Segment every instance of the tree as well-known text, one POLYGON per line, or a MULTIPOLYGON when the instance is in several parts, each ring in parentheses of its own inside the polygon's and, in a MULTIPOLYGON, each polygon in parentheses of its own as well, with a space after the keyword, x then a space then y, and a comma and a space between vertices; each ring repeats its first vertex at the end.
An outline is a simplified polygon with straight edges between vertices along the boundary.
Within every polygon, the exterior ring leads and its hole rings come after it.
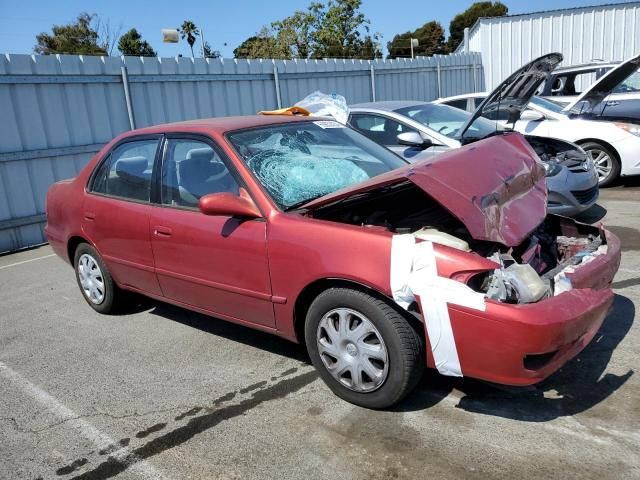
POLYGON ((189 45, 191 49, 192 58, 194 58, 194 54, 193 47, 196 41, 196 37, 200 35, 200 32, 196 25, 190 20, 185 20, 182 25, 178 30, 180 32, 182 40, 186 38, 189 45))
POLYGON ((217 58, 221 57, 221 53, 217 50, 213 50, 209 43, 206 40, 203 44, 203 54, 204 58, 217 58))
POLYGON ((329 0, 328 4, 311 3, 306 11, 296 11, 293 15, 272 23, 270 28, 265 27, 256 35, 246 40, 233 51, 236 58, 277 58, 281 59, 298 58, 321 58, 330 57, 353 58, 381 58, 381 53, 378 41, 380 35, 369 31, 369 20, 360 12, 361 0, 329 0))
POLYGON ((362 45, 361 53, 359 58, 371 60, 379 58, 382 58, 383 55, 378 42, 374 40, 373 36, 367 35, 364 39, 362 45))
POLYGON ((36 36, 37 43, 34 47, 34 52, 42 54, 58 54, 107 55, 109 45, 100 41, 98 29, 93 23, 97 16, 85 12, 78 15, 77 20, 73 23, 62 25, 53 25, 51 34, 43 32, 36 36))
POLYGON ((292 57, 305 59, 310 57, 313 47, 313 38, 312 33, 318 20, 317 12, 310 10, 306 12, 302 11, 297 11, 292 15, 282 20, 271 23, 274 36, 283 51, 289 50, 292 57))
MULTIPOLYGON (((318 23, 313 35, 315 47, 312 57, 317 58, 333 57, 352 58, 358 58, 362 57, 363 43, 361 29, 365 34, 369 34, 369 26, 370 22, 359 9, 362 4, 362 0, 330 0, 325 6, 318 4, 312 4, 310 10, 318 13, 318 23)), ((373 34, 372 41, 377 41, 379 35, 373 34)))
POLYGON ((464 29, 472 27, 480 17, 495 17, 507 15, 508 11, 508 7, 499 1, 493 2, 487 1, 485 2, 477 2, 471 5, 468 9, 454 17, 449 26, 449 37, 447 43, 447 52, 453 52, 464 39, 464 29))
POLYGON ((428 56, 445 53, 445 33, 443 28, 439 22, 431 21, 426 23, 414 31, 400 34, 394 36, 391 42, 386 43, 389 51, 388 58, 407 57, 411 57, 411 47, 410 42, 412 38, 417 39, 419 43, 414 49, 414 55, 428 56))
POLYGON ((290 58, 290 54, 283 54, 282 46, 278 44, 277 40, 267 28, 263 26, 263 29, 255 35, 247 39, 234 50, 233 53, 235 58, 247 58, 251 59, 262 58, 273 58, 277 59, 290 58))
POLYGON ((135 28, 133 28, 121 36, 118 42, 118 50, 124 55, 147 56, 156 56, 156 52, 147 41, 143 40, 141 36, 135 28))

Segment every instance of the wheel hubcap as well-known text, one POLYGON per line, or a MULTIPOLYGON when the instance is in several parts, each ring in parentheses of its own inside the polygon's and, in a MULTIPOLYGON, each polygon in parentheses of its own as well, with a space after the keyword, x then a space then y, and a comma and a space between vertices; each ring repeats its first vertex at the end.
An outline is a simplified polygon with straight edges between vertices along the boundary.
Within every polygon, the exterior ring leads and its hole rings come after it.
POLYGON ((97 305, 102 303, 104 301, 105 293, 104 279, 100 268, 96 260, 90 254, 82 254, 79 260, 77 269, 80 282, 83 292, 90 302, 97 305))
POLYGON ((602 182, 610 175, 613 168, 613 163, 611 158, 605 151, 595 148, 588 151, 589 154, 593 160, 594 165, 599 178, 599 182, 602 182))
POLYGON ((351 390, 358 392, 370 392, 380 387, 386 379, 388 374, 388 355, 386 347, 380 333, 371 321, 363 314, 354 310, 345 308, 338 308, 330 311, 323 316, 318 326, 317 333, 317 344, 319 353, 324 365, 332 376, 343 385, 351 390))

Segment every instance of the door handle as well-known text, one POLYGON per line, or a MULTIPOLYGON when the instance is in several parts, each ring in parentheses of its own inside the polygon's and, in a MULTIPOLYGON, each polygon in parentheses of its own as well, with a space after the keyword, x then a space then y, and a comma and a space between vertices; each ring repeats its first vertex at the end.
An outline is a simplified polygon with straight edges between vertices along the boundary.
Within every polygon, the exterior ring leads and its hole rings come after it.
POLYGON ((168 227, 160 226, 155 226, 153 231, 154 235, 168 237, 172 235, 172 229, 168 227))
POLYGON ((95 220, 95 213, 91 212, 85 212, 84 214, 84 218, 87 220, 91 221, 95 220))

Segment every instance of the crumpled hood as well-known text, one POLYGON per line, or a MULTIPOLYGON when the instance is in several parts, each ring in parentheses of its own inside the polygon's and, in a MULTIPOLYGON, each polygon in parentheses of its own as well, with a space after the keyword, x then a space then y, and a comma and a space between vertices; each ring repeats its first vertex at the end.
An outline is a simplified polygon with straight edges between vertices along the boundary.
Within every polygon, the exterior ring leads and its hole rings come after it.
POLYGON ((518 133, 510 133, 490 137, 461 148, 395 170, 325 196, 308 203, 302 208, 309 210, 351 197, 373 191, 379 188, 408 180, 431 196, 464 224, 473 238, 497 242, 509 246, 519 245, 546 217, 547 193, 543 168, 536 154, 522 135, 518 133))

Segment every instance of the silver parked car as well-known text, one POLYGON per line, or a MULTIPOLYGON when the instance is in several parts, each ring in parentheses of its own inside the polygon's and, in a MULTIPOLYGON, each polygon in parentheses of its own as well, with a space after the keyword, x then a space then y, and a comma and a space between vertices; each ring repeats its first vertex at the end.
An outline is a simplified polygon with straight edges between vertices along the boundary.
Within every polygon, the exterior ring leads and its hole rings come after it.
MULTIPOLYGON (((416 101, 385 101, 357 104, 350 107, 349 124, 365 135, 395 152, 410 162, 432 157, 446 151, 500 132, 506 127, 482 117, 486 110, 496 104, 508 105, 511 115, 516 119, 522 113, 539 84, 562 58, 561 54, 548 54, 526 65, 513 74, 485 99, 473 114, 450 106, 416 101)), ((592 159, 577 145, 562 140, 525 135, 528 141, 537 153, 545 166, 549 193, 548 209, 551 213, 572 216, 589 209, 598 199, 598 177, 592 159)))

